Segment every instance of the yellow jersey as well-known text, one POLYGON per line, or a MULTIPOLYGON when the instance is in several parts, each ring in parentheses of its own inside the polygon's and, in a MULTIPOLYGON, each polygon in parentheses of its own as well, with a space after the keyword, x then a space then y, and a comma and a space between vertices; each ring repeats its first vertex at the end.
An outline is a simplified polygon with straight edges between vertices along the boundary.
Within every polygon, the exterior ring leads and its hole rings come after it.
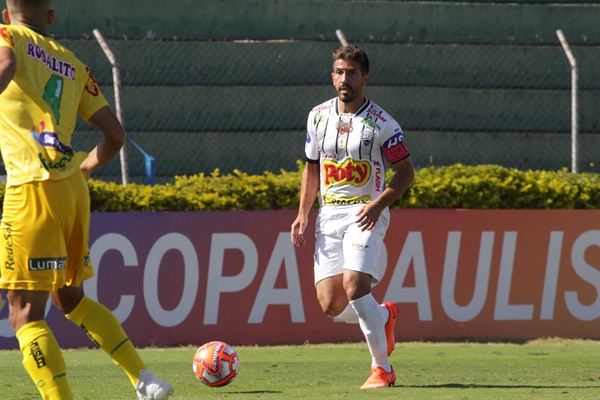
POLYGON ((71 137, 76 125, 77 113, 87 121, 98 110, 108 105, 99 88, 89 68, 79 60, 73 53, 39 30, 30 27, 0 24, 0 46, 9 47, 15 53, 17 61, 17 69, 12 81, 0 96, 0 148, 7 172, 7 186, 19 185, 27 182, 47 180, 59 180, 70 176, 78 170, 87 153, 74 151, 71 147, 71 137))

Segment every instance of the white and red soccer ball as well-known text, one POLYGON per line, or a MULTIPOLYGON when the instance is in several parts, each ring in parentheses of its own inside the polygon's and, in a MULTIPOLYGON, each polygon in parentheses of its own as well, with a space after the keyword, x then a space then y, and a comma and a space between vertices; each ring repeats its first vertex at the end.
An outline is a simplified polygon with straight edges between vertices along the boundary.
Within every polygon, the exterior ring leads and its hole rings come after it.
POLYGON ((193 370, 196 376, 201 382, 210 387, 221 387, 227 385, 232 382, 238 373, 240 364, 238 356, 234 349, 226 343, 219 341, 213 341, 205 344, 198 348, 193 357, 193 370))

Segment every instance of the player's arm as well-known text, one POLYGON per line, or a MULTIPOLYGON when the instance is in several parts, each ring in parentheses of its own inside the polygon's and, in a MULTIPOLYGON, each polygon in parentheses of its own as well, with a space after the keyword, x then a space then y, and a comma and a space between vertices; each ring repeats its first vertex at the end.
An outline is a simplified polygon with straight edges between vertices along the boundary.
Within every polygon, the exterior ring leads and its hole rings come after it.
POLYGON ((11 48, 2 46, 0 49, 0 94, 4 91, 13 78, 16 72, 17 65, 17 61, 16 56, 14 52, 11 48))
POLYGON ((80 167, 87 180, 93 172, 109 161, 120 151, 125 142, 126 135, 123 127, 118 119, 108 105, 96 111, 89 119, 89 122, 98 128, 102 132, 102 137, 96 147, 91 151, 86 159, 82 163, 80 167))
POLYGON ((291 226, 291 241, 296 246, 305 245, 306 241, 304 237, 304 233, 308 223, 308 215, 315 201, 316 196, 318 192, 320 183, 320 176, 319 171, 320 167, 318 162, 316 163, 307 162, 302 174, 300 200, 298 216, 291 226))
POLYGON ((378 220, 381 213, 386 207, 388 207, 402 195, 414 179, 414 169, 410 155, 393 164, 396 171, 389 184, 381 195, 371 202, 367 204, 359 211, 357 221, 358 225, 364 230, 369 230, 373 228, 378 220))

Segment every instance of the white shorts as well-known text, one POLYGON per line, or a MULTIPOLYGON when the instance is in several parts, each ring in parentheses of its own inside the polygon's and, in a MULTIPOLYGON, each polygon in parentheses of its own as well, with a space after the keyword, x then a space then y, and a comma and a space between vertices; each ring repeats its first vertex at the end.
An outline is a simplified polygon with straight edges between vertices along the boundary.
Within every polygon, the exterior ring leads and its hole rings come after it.
POLYGON ((356 222, 356 214, 363 205, 357 206, 336 207, 331 210, 326 207, 320 209, 316 223, 316 237, 314 261, 314 272, 315 284, 324 279, 336 275, 343 274, 345 269, 361 272, 371 275, 374 284, 381 280, 378 261, 385 234, 389 225, 390 218, 388 209, 384 210, 374 228, 367 231, 361 231, 356 222))

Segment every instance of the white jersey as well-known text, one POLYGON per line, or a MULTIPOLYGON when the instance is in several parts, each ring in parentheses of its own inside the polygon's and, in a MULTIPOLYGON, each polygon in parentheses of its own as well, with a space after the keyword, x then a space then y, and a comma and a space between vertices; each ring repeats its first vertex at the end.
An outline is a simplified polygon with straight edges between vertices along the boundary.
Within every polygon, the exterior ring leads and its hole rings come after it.
POLYGON ((398 123, 377 105, 368 99, 356 114, 343 114, 339 112, 339 99, 336 97, 312 109, 308 117, 305 151, 307 163, 320 163, 320 194, 319 201, 321 207, 358 204, 364 204, 376 199, 385 190, 385 175, 387 167, 411 155, 405 145, 402 131, 398 123))

